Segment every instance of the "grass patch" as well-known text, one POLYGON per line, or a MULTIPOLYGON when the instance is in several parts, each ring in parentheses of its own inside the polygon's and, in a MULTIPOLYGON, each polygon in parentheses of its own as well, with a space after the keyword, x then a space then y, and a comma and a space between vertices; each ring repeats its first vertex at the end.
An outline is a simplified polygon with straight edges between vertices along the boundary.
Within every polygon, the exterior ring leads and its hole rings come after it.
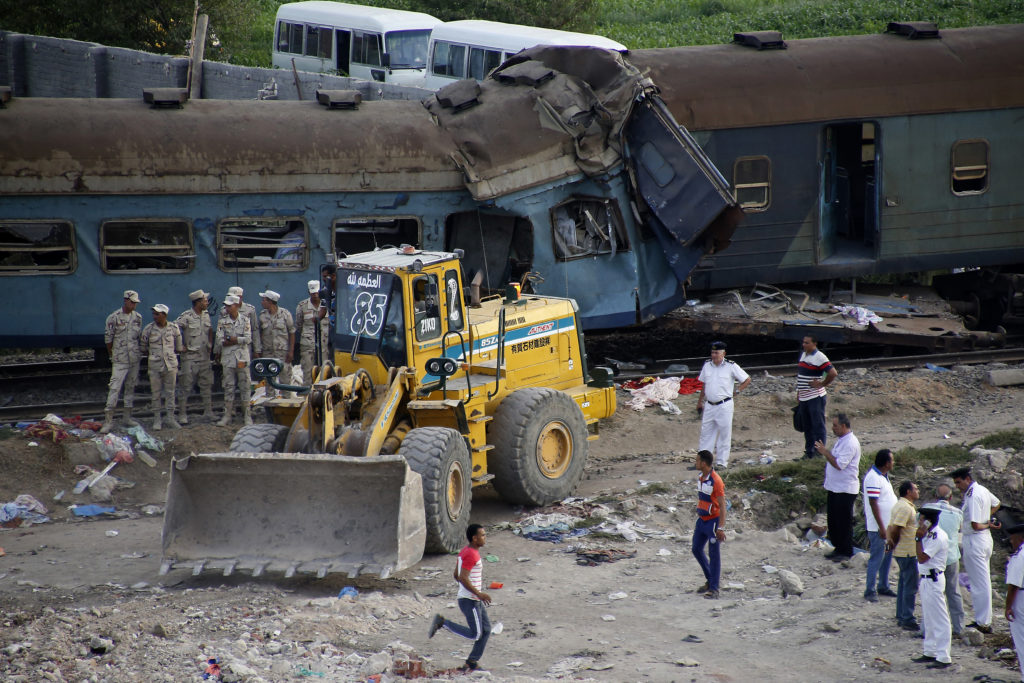
POLYGON ((1018 429, 998 432, 987 436, 971 444, 971 446, 980 446, 987 449, 1001 449, 1009 447, 1019 451, 1024 450, 1024 430, 1018 429))
POLYGON ((605 521, 603 518, 594 516, 584 518, 580 518, 574 523, 573 528, 591 528, 599 525, 605 521))
POLYGON ((660 482, 654 482, 638 488, 635 495, 667 494, 672 492, 672 488, 667 484, 660 482))

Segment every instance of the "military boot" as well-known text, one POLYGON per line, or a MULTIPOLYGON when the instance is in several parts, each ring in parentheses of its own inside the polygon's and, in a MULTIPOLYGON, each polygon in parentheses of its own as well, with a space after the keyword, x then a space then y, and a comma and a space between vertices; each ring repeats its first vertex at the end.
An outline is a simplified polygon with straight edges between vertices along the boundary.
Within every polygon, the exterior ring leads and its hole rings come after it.
POLYGON ((203 396, 203 406, 204 410, 201 416, 204 419, 211 421, 215 419, 215 416, 212 405, 212 400, 210 396, 203 396))
POLYGON ((225 403, 223 416, 221 418, 216 424, 220 426, 227 426, 231 421, 233 413, 233 402, 226 399, 225 403))
POLYGON ((253 424, 250 412, 251 408, 249 403, 245 403, 243 410, 243 424, 247 426, 253 424))
POLYGON ((188 424, 187 407, 187 397, 183 396, 182 397, 179 402, 178 411, 178 415, 177 422, 181 425, 188 424))
POLYGON ((162 411, 158 409, 154 411, 154 418, 152 428, 154 431, 158 431, 163 428, 162 421, 162 411))
POLYGON ((98 433, 107 434, 113 429, 114 411, 112 410, 105 410, 105 419, 98 433))
POLYGON ((122 417, 122 422, 131 427, 139 426, 139 424, 132 416, 133 406, 127 405, 123 408, 122 417))
POLYGON ((177 430, 181 429, 181 424, 175 420, 174 412, 171 408, 166 411, 167 415, 167 426, 168 428, 177 430))

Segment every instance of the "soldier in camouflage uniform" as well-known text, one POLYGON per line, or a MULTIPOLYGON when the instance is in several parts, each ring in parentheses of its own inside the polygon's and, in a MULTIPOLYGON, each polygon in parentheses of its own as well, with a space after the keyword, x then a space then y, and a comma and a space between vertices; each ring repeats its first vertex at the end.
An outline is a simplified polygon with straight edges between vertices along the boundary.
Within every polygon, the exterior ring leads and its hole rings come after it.
MULTIPOLYGON (((261 344, 258 333, 258 316, 255 307, 251 304, 245 303, 243 299, 244 291, 242 287, 235 286, 229 288, 228 295, 238 297, 240 305, 239 310, 240 314, 248 318, 253 332, 253 338, 249 346, 250 358, 256 358, 261 357, 262 353, 261 344)), ((221 318, 227 314, 226 307, 222 307, 221 314, 221 318)))
POLYGON ((175 322, 181 331, 184 350, 181 356, 177 385, 178 391, 178 423, 188 424, 187 407, 188 398, 194 386, 198 383, 204 410, 202 417, 213 420, 212 397, 213 373, 211 363, 211 353, 213 338, 210 316, 207 310, 209 294, 200 289, 188 294, 193 306, 181 314, 175 322))
POLYGON ((312 280, 307 283, 307 287, 310 297, 300 302, 296 309, 295 320, 300 332, 300 361, 302 368, 304 384, 308 385, 312 384, 312 370, 317 363, 315 357, 315 350, 316 328, 320 327, 320 345, 321 355, 320 364, 330 359, 328 347, 329 337, 329 324, 323 320, 327 313, 327 309, 319 297, 320 285, 319 280, 312 280))
POLYGON ((112 365, 112 369, 105 409, 105 419, 100 431, 104 434, 109 433, 113 426, 113 413, 123 385, 124 391, 124 421, 132 426, 139 424, 131 417, 134 400, 134 392, 139 370, 140 360, 139 339, 142 328, 141 316, 135 309, 140 300, 138 293, 133 290, 125 290, 123 296, 123 306, 107 317, 105 327, 105 342, 112 365))
POLYGON ((148 355, 148 373, 150 382, 152 410, 154 414, 153 430, 162 430, 162 411, 166 410, 168 426, 173 429, 181 429, 174 416, 176 379, 179 365, 177 354, 183 350, 182 339, 180 328, 175 324, 168 323, 167 316, 169 309, 165 304, 158 304, 152 307, 154 321, 144 328, 140 337, 142 353, 148 355))
MULTIPOLYGON (((295 339, 295 327, 291 313, 286 309, 278 305, 281 296, 271 289, 260 293, 263 310, 259 315, 259 334, 262 351, 266 356, 280 359, 284 361, 288 369, 291 365, 295 339)), ((277 390, 268 384, 266 386, 266 398, 274 398, 277 394, 277 390)), ((286 383, 290 381, 290 373, 283 378, 286 383)), ((283 392, 282 397, 289 398, 289 392, 283 392)))
POLYGON ((244 424, 251 425, 250 407, 251 385, 248 365, 250 360, 249 347, 253 336, 250 319, 240 313, 240 301, 237 296, 229 295, 224 302, 227 313, 219 318, 214 343, 214 353, 219 356, 223 372, 222 382, 225 397, 224 414, 217 424, 223 426, 229 425, 233 415, 234 395, 237 386, 242 405, 244 424))

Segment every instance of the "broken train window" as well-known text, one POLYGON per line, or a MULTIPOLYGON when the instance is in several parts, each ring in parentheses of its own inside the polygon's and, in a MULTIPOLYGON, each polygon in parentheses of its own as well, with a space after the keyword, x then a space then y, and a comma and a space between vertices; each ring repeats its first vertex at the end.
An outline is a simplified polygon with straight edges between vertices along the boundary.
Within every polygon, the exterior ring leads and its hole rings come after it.
POLYGON ((951 187, 954 195, 970 195, 984 193, 988 187, 989 151, 989 144, 987 140, 981 139, 959 140, 952 146, 951 173, 951 187))
POLYGON ((60 221, 26 221, 0 221, 0 274, 67 273, 73 272, 76 266, 76 257, 73 226, 70 222, 60 221))
POLYGON ((588 197, 571 200, 555 207, 551 212, 554 251, 557 258, 564 260, 600 254, 612 254, 629 249, 628 238, 624 222, 616 201, 609 199, 588 197))
POLYGON ((231 218, 222 220, 218 225, 217 238, 218 262, 221 269, 231 271, 239 269, 261 270, 268 269, 293 270, 305 270, 309 261, 308 237, 305 223, 300 218, 231 218))
POLYGON ((100 227, 101 264, 105 272, 130 270, 141 271, 153 271, 187 272, 192 269, 195 255, 190 224, 184 220, 139 219, 135 220, 106 221, 100 227))
POLYGON ((764 211, 769 207, 771 199, 771 163, 769 158, 764 156, 739 157, 734 163, 733 184, 737 201, 744 211, 764 211))

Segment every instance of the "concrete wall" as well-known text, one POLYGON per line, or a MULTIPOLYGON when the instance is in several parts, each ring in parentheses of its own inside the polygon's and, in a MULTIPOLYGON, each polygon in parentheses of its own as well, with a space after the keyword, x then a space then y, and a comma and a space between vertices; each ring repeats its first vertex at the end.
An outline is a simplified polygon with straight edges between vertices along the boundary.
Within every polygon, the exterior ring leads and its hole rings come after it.
MULTIPOLYGON (((125 98, 141 97, 143 88, 162 87, 187 87, 188 59, 78 41, 13 33, 0 30, 0 85, 11 85, 13 97, 102 97, 125 98)), ((209 99, 300 99, 313 99, 316 89, 354 89, 360 91, 364 100, 393 99, 420 100, 431 93, 425 90, 317 73, 298 72, 298 85, 293 73, 286 70, 249 67, 203 61, 201 97, 209 99)))

